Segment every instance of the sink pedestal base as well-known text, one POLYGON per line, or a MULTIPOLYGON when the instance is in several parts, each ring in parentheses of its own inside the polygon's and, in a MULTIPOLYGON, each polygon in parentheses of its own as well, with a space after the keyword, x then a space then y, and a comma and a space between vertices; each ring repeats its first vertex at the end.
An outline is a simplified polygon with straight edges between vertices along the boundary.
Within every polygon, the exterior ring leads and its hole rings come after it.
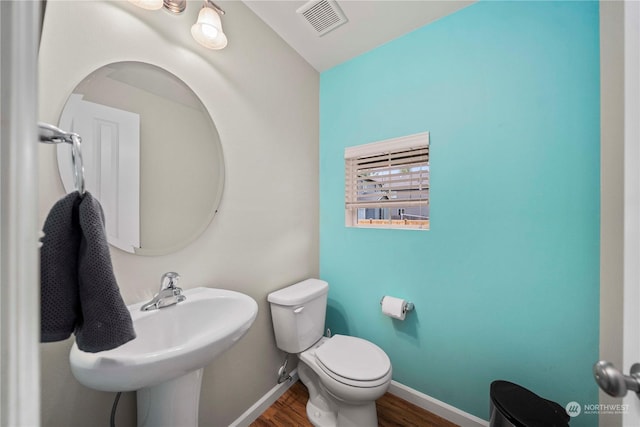
POLYGON ((137 391, 137 427, 156 427, 165 426, 198 427, 198 419, 199 402, 203 368, 186 374, 182 376, 151 387, 147 387, 137 391))

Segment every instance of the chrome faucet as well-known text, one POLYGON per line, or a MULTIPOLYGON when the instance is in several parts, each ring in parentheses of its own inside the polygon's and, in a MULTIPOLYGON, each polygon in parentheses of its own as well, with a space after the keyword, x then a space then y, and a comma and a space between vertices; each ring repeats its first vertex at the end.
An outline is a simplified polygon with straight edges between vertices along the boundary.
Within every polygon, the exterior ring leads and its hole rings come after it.
POLYGON ((176 304, 187 299, 182 293, 182 289, 176 286, 180 277, 178 273, 172 272, 167 272, 162 276, 161 281, 160 289, 159 293, 154 296, 152 300, 142 305, 141 311, 146 311, 158 309, 176 304))

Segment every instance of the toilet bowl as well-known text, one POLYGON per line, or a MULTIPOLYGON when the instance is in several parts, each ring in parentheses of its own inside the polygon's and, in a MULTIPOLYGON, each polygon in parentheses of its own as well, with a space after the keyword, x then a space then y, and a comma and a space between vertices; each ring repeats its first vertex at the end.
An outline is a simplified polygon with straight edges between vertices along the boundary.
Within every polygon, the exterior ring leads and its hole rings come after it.
POLYGON ((392 370, 390 360, 384 351, 374 344, 364 339, 342 335, 335 335, 331 338, 322 336, 324 325, 328 287, 326 282, 315 279, 310 279, 269 294, 268 300, 271 304, 271 310, 277 346, 288 353, 296 353, 299 359, 298 372, 301 380, 308 390, 307 415, 313 425, 319 427, 374 427, 378 426, 375 401, 386 392, 391 382, 392 370))
POLYGON ((299 359, 298 372, 301 379, 309 391, 310 398, 307 407, 307 416, 314 426, 325 427, 331 426, 350 427, 378 426, 375 401, 386 392, 390 384, 392 374, 391 365, 387 355, 380 348, 369 342, 359 338, 340 335, 336 335, 330 338, 323 338, 306 351, 298 354, 299 359))

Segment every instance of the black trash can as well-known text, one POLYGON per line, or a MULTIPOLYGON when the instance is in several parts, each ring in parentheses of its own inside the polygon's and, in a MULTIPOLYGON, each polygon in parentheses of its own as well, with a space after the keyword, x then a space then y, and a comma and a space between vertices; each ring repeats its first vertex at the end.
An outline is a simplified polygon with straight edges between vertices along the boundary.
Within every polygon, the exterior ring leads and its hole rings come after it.
POLYGON ((568 427, 570 417, 562 406, 539 396, 525 388, 507 381, 499 380, 492 382, 490 386, 490 427, 568 427))

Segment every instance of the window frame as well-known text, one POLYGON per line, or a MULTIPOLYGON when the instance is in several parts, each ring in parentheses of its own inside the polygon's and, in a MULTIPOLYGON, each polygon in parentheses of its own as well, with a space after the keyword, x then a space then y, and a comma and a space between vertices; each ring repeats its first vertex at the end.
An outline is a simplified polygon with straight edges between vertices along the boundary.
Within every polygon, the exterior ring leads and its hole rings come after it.
POLYGON ((428 230, 430 227, 429 214, 426 219, 418 220, 377 219, 367 223, 358 220, 358 210, 363 208, 384 209, 401 208, 413 206, 430 207, 430 161, 429 150, 430 144, 429 131, 420 133, 344 148, 345 170, 345 226, 357 228, 409 229, 414 230, 428 230), (426 162, 419 162, 417 167, 426 167, 426 178, 423 178, 425 172, 418 172, 419 189, 415 193, 421 194, 418 199, 390 200, 386 202, 380 200, 363 202, 358 196, 362 196, 362 175, 358 175, 358 166, 377 156, 388 156, 388 182, 393 182, 392 176, 401 178, 408 173, 393 174, 393 160, 401 156, 405 157, 406 152, 412 152, 409 156, 424 157, 426 152, 426 162), (426 188, 422 186, 426 183, 426 188))

